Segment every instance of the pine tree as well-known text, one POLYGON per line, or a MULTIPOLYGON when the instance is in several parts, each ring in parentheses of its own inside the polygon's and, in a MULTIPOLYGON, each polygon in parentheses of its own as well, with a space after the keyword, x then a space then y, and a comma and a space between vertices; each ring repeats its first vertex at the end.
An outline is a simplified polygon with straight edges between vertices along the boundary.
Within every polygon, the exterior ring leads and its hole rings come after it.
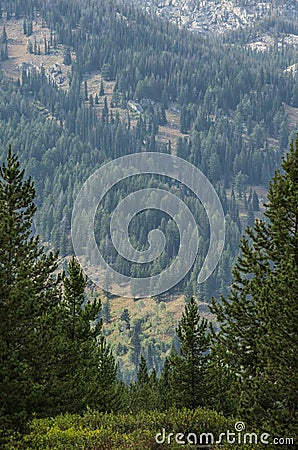
POLYGON ((254 214, 251 208, 251 207, 248 208, 247 217, 247 225, 252 228, 254 225, 254 214))
POLYGON ((33 32, 33 24, 32 20, 30 20, 27 25, 27 36, 31 36, 33 32))
POLYGON ((159 408, 161 411, 169 409, 170 407, 174 405, 174 398, 172 378, 172 366, 170 362, 168 357, 166 357, 164 364, 158 384, 159 398, 159 408))
POLYGON ((252 209, 255 211, 259 211, 259 200, 257 195, 254 189, 252 199, 252 209))
POLYGON ((107 101, 107 97, 105 97, 104 100, 104 106, 102 110, 102 123, 107 123, 108 121, 108 117, 109 111, 107 101))
POLYGON ((100 411, 105 412, 117 411, 121 405, 121 385, 117 379, 117 368, 111 347, 106 341, 105 337, 101 334, 98 336, 95 351, 95 358, 97 365, 96 375, 93 381, 93 393, 91 390, 91 397, 88 404, 100 411))
POLYGON ((2 44, 6 44, 7 42, 7 35, 5 25, 2 30, 1 42, 2 44))
POLYGON ((142 332, 141 323, 141 319, 137 319, 133 322, 131 330, 131 347, 132 345, 131 361, 134 365, 136 370, 137 370, 139 364, 139 360, 141 351, 141 344, 140 337, 142 332))
POLYGON ((134 412, 151 410, 159 408, 159 398, 158 383, 156 375, 155 369, 152 370, 150 376, 149 374, 147 364, 145 359, 143 355, 141 355, 137 375, 137 382, 130 384, 130 397, 131 407, 134 412))
POLYGON ((86 79, 84 82, 84 91, 85 101, 88 101, 89 98, 88 93, 88 87, 86 79))
POLYGON ((0 272, 0 386, 1 423, 11 420, 16 424, 20 424, 20 420, 32 412, 40 395, 43 378, 42 373, 47 357, 45 349, 40 349, 41 339, 47 341, 46 337, 47 325, 59 300, 58 281, 53 274, 57 266, 57 254, 46 255, 39 243, 39 238, 32 236, 31 227, 36 208, 34 204, 35 189, 31 179, 24 180, 24 170, 21 170, 18 159, 9 147, 7 161, 3 163, 0 169, 0 272))
POLYGON ((36 38, 34 38, 34 42, 33 51, 34 55, 37 55, 38 51, 37 47, 37 43, 36 38))
POLYGON ((94 315, 84 310, 83 305, 85 301, 85 289, 87 285, 87 279, 83 274, 82 270, 77 260, 73 257, 68 265, 68 275, 64 280, 64 303, 66 310, 68 313, 69 322, 67 325, 68 332, 72 341, 83 339, 90 333, 90 320, 95 320, 98 316, 100 309, 100 303, 98 302, 92 305, 94 315))
POLYGON ((129 310, 126 308, 125 308, 122 313, 120 317, 120 320, 125 322, 126 326, 126 329, 130 330, 130 317, 129 310))
POLYGON ((65 47, 63 54, 63 64, 68 66, 71 65, 72 62, 71 55, 69 47, 65 47))
POLYGON ((149 377, 146 361, 143 355, 141 353, 139 367, 137 377, 138 384, 141 386, 147 385, 149 381, 149 377))
POLYGON ((282 164, 283 172, 277 171, 270 185, 265 215, 267 220, 256 220, 253 230, 249 227, 241 242, 241 253, 233 272, 234 280, 229 298, 222 298, 221 302, 213 301, 212 311, 216 313, 221 326, 218 341, 222 351, 221 357, 224 364, 237 375, 237 385, 239 398, 238 411, 249 423, 267 430, 273 434, 283 436, 297 433, 298 373, 298 340, 297 336, 298 312, 298 169, 298 135, 295 147, 291 142, 290 150, 282 164))
POLYGON ((83 378, 82 373, 90 364, 92 337, 101 331, 101 323, 97 324, 93 334, 91 330, 91 320, 95 321, 100 311, 100 303, 96 302, 90 305, 84 305, 86 298, 85 293, 85 289, 87 285, 87 279, 83 274, 79 264, 75 258, 72 258, 68 265, 67 271, 68 273, 63 282, 64 287, 63 306, 63 326, 60 353, 65 355, 64 359, 65 363, 61 365, 58 379, 61 378, 60 391, 60 403, 62 406, 61 412, 68 411, 75 412, 79 412, 83 410, 85 405, 88 390, 87 381, 89 375, 87 370, 83 378), (81 376, 82 378, 78 383, 81 376))
POLYGON ((85 292, 87 281, 77 260, 73 257, 68 266, 68 275, 64 280, 64 297, 63 301, 64 311, 64 339, 62 343, 61 353, 67 356, 61 377, 63 381, 61 386, 64 393, 61 393, 60 404, 64 398, 64 411, 82 412, 88 405, 96 408, 101 411, 108 411, 115 407, 115 402, 117 387, 116 379, 117 369, 111 350, 102 333, 102 322, 99 318, 101 307, 101 300, 88 299, 85 292))
POLYGON ((160 122, 159 120, 160 125, 166 125, 167 123, 167 121, 165 109, 163 105, 161 106, 160 115, 160 122))
POLYGON ((208 392, 208 398, 207 405, 210 409, 229 415, 233 414, 236 409, 237 392, 235 388, 235 374, 231 372, 221 359, 217 352, 217 346, 213 345, 211 349, 210 355, 207 368, 208 376, 206 380, 206 392, 208 392))
POLYGON ((193 296, 187 305, 177 328, 176 331, 180 344, 179 355, 175 354, 171 356, 170 361, 173 373, 173 384, 176 402, 177 406, 182 406, 194 408, 205 403, 205 389, 206 367, 208 359, 207 352, 210 346, 210 335, 208 332, 208 324, 207 320, 200 317, 196 301, 193 296))
POLYGON ((99 96, 104 96, 105 94, 103 82, 102 78, 101 80, 100 87, 99 96))
POLYGON ((112 320, 111 313, 111 309, 109 297, 107 297, 107 298, 104 304, 103 303, 102 311, 102 315, 105 323, 107 324, 111 323, 111 318, 112 320))
POLYGON ((1 61, 3 61, 7 60, 9 56, 8 55, 8 47, 7 43, 3 45, 2 44, 1 53, 1 61))
POLYGON ((248 176, 240 171, 239 171, 235 178, 234 184, 235 188, 236 191, 239 197, 241 200, 246 191, 248 180, 248 176))

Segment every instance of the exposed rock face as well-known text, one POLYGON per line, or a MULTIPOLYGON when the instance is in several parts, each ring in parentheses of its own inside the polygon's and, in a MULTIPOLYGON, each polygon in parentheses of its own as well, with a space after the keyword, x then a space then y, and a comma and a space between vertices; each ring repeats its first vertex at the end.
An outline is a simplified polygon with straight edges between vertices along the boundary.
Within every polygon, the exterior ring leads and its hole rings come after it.
POLYGON ((297 0, 266 0, 262 1, 250 0, 155 0, 137 0, 147 12, 153 13, 167 18, 178 26, 183 27, 203 33, 207 33, 211 32, 222 33, 228 30, 235 29, 255 23, 256 20, 275 14, 279 14, 293 20, 298 20, 298 13, 297 0))

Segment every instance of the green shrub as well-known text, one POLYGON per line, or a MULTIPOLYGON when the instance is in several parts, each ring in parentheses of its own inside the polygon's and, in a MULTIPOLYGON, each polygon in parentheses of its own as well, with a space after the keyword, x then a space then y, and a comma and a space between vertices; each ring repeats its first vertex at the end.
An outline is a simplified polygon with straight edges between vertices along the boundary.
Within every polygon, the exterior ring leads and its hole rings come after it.
MULTIPOLYGON (((227 419, 223 415, 210 410, 199 408, 195 410, 179 410, 174 408, 164 412, 142 412, 135 415, 131 414, 106 414, 88 410, 83 416, 67 414, 45 419, 34 419, 29 423, 29 433, 21 437, 11 437, 10 443, 6 445, 5 450, 141 450, 163 450, 168 449, 175 450, 197 448, 188 443, 186 438, 190 432, 199 437, 203 433, 212 433, 216 438, 228 430, 234 431, 235 419, 227 419), (186 445, 179 444, 175 440, 176 433, 183 433, 186 445), (165 436, 164 443, 155 442, 157 433, 161 433, 160 440, 165 436)), ((242 445, 240 449, 255 450, 262 447, 254 446, 246 446, 242 445)), ((234 445, 220 446, 221 450, 235 448, 234 445)))

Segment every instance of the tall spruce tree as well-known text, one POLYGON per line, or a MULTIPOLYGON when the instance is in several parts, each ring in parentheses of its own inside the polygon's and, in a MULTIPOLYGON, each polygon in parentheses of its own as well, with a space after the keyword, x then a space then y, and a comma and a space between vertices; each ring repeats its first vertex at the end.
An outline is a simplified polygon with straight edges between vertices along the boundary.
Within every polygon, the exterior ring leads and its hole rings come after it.
POLYGON ((140 386, 143 386, 149 383, 149 377, 146 360, 145 359, 143 355, 141 354, 138 372, 137 375, 137 381, 140 386))
POLYGON ((237 376, 238 402, 238 412, 251 424, 262 428, 278 436, 286 436, 297 435, 298 427, 297 416, 298 390, 298 262, 298 134, 295 146, 292 141, 289 152, 282 162, 282 171, 277 171, 270 184, 265 214, 266 220, 257 220, 253 228, 248 228, 241 242, 241 252, 233 272, 234 279, 229 298, 222 298, 220 303, 214 299, 212 309, 221 325, 221 330, 218 336, 218 343, 222 350, 221 355, 222 361, 237 376))
POLYGON ((57 254, 50 253, 46 255, 39 243, 39 237, 32 237, 32 223, 36 208, 34 204, 35 190, 31 179, 24 180, 24 170, 21 170, 18 159, 9 147, 7 159, 0 168, 0 318, 0 410, 1 428, 9 423, 16 425, 34 411, 42 396, 43 376, 43 369, 47 358, 45 349, 40 349, 40 341, 46 341, 47 324, 55 309, 59 299, 58 280, 53 274, 57 266, 57 254))
POLYGON ((166 357, 158 384, 159 402, 159 408, 161 411, 169 409, 170 407, 174 405, 173 383, 172 382, 172 367, 168 357, 166 357))
POLYGON ((102 333, 102 322, 99 318, 101 307, 100 300, 87 298, 85 291, 87 281, 77 260, 73 257, 68 265, 68 274, 64 281, 64 295, 62 303, 64 308, 63 315, 63 329, 64 341, 62 341, 62 352, 65 362, 61 376, 63 391, 62 396, 65 402, 64 411, 82 412, 88 405, 104 412, 115 408, 116 390, 116 381, 117 369, 111 349, 102 333))
POLYGON ((137 376, 137 380, 135 383, 131 383, 129 393, 130 409, 135 412, 142 411, 146 411, 160 408, 159 400, 158 381, 156 375, 155 369, 152 369, 150 376, 148 370, 146 360, 141 353, 140 362, 138 368, 137 376))
POLYGON ((117 411, 121 408, 122 402, 121 394, 122 394, 123 387, 117 378, 117 368, 110 344, 106 340, 105 336, 101 333, 97 338, 97 344, 95 350, 95 357, 97 370, 94 377, 92 386, 93 388, 93 394, 91 391, 91 397, 92 401, 89 402, 90 405, 100 411, 105 412, 117 411))
POLYGON ((172 376, 175 399, 175 403, 180 407, 184 406, 191 408, 195 408, 206 403, 206 392, 205 388, 206 370, 208 359, 207 353, 210 346, 210 334, 208 328, 208 323, 206 319, 200 317, 196 300, 193 296, 187 305, 177 328, 176 332, 180 342, 179 354, 172 354, 169 360, 172 370, 172 376))

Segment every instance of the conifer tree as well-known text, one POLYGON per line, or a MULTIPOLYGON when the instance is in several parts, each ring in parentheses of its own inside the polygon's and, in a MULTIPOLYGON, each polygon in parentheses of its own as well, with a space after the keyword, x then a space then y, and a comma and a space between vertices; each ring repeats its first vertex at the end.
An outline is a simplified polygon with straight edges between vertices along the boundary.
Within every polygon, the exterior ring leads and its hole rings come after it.
POLYGON ((0 393, 1 415, 2 421, 11 420, 17 424, 25 417, 32 412, 40 395, 43 378, 42 372, 47 358, 45 349, 40 349, 40 341, 46 341, 47 323, 50 319, 59 300, 58 281, 53 274, 57 266, 57 254, 45 254, 44 249, 40 246, 38 237, 33 237, 31 229, 33 217, 36 210, 34 203, 35 190, 31 179, 24 180, 24 170, 21 170, 18 159, 9 146, 7 159, 0 168, 0 285, 0 393))
POLYGON ((26 37, 27 34, 27 23, 25 18, 23 21, 23 32, 26 37))
POLYGON ((147 364, 145 358, 141 353, 140 360, 137 375, 137 382, 130 384, 130 398, 131 406, 134 412, 141 411, 146 411, 155 409, 159 408, 159 396, 158 383, 156 375, 155 369, 152 370, 150 376, 149 374, 147 364))
POLYGON ((109 297, 107 295, 107 298, 104 304, 103 303, 102 312, 102 316, 105 323, 107 324, 111 323, 112 319, 111 314, 111 309, 109 297))
POLYGON ((179 355, 175 354, 171 356, 170 361, 173 373, 173 385, 175 396, 176 406, 194 408, 205 403, 205 388, 206 366, 208 359, 207 353, 210 345, 210 335, 208 332, 208 325, 207 320, 200 317, 196 301, 193 296, 187 305, 177 328, 176 331, 180 344, 179 355))
POLYGON ((229 415, 235 413, 236 405, 237 391, 235 387, 235 374, 231 372, 224 362, 221 359, 217 352, 217 346, 214 344, 211 348, 207 369, 208 375, 206 381, 205 388, 208 393, 207 407, 213 410, 229 415))
POLYGON ((248 228, 241 242, 241 252, 233 272, 234 279, 229 298, 222 298, 221 303, 213 299, 212 309, 221 325, 218 341, 222 351, 221 356, 223 362, 237 376, 238 402, 238 412, 251 424, 267 430, 273 434, 282 436, 297 433, 298 373, 298 339, 297 335, 298 311, 298 136, 295 147, 291 142, 290 150, 282 164, 283 172, 277 170, 270 185, 264 220, 257 220, 253 228, 248 228))
POLYGON ((100 87, 99 96, 104 96, 105 94, 103 82, 102 78, 101 80, 100 87))
POLYGON ((6 44, 7 42, 7 34, 5 26, 4 26, 2 30, 1 42, 2 44, 6 44))
POLYGON ((161 374, 158 385, 159 397, 159 409, 163 411, 168 409, 174 405, 173 383, 172 382, 172 366, 168 357, 166 357, 161 374))
POLYGON ((71 65, 72 62, 71 55, 69 47, 65 47, 63 54, 63 64, 67 65, 67 66, 71 65))
POLYGON ((85 101, 88 101, 89 96, 88 95, 88 87, 86 79, 84 82, 84 91, 85 101))
POLYGON ((139 360, 141 349, 141 342, 140 337, 142 332, 141 323, 140 319, 136 319, 133 323, 132 325, 131 332, 131 347, 132 345, 131 361, 134 365, 136 370, 137 370, 139 364, 139 360))
POLYGON ((143 355, 141 353, 139 367, 137 377, 138 384, 141 386, 143 386, 149 382, 149 376, 146 361, 143 355))
POLYGON ((95 321, 98 317, 101 307, 100 301, 91 302, 85 303, 86 298, 85 293, 85 289, 87 285, 87 279, 84 275, 78 261, 73 257, 68 265, 68 275, 64 280, 64 303, 67 314, 67 330, 72 341, 84 340, 85 339, 92 335, 96 336, 100 331, 102 325, 98 322, 96 326, 92 329, 90 325, 90 321, 95 321))
POLYGON ((33 32, 33 24, 32 20, 28 20, 30 21, 27 24, 27 36, 31 36, 33 32))
POLYGON ((126 326, 126 329, 130 330, 130 317, 129 310, 126 308, 125 308, 122 313, 120 317, 120 320, 124 322, 125 322, 126 326))
POLYGON ((87 299, 85 292, 87 281, 77 260, 73 257, 68 265, 68 275, 64 280, 64 297, 63 301, 64 311, 64 342, 62 342, 62 353, 67 355, 63 369, 64 373, 62 387, 64 392, 63 396, 65 401, 64 410, 69 411, 82 412, 88 405, 96 408, 101 411, 108 411, 115 407, 115 402, 117 387, 116 379, 117 369, 111 349, 102 333, 102 322, 99 318, 101 307, 101 300, 87 299))
POLYGON ((252 207, 254 211, 259 211, 259 200, 257 195, 254 189, 252 199, 252 207))

